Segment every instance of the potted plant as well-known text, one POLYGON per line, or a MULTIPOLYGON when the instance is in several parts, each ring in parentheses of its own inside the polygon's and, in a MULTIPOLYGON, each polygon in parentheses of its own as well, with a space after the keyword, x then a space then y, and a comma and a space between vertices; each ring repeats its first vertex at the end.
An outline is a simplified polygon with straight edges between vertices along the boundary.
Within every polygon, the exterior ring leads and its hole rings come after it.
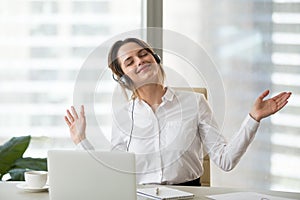
POLYGON ((1 181, 4 175, 8 173, 10 173, 9 174, 11 178, 7 181, 24 181, 24 172, 28 170, 34 170, 47 171, 47 159, 45 158, 39 158, 23 157, 23 155, 27 148, 30 142, 31 138, 31 136, 23 136, 19 137, 14 137, 4 144, 0 146, 0 181, 1 181))

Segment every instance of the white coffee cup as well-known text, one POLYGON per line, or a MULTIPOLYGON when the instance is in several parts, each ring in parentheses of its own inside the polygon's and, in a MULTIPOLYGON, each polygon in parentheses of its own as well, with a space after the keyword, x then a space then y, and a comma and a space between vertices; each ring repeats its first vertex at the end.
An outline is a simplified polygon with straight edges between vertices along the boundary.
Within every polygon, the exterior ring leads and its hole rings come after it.
POLYGON ((46 185, 48 173, 47 171, 27 171, 24 173, 25 181, 28 187, 33 188, 42 188, 46 185))

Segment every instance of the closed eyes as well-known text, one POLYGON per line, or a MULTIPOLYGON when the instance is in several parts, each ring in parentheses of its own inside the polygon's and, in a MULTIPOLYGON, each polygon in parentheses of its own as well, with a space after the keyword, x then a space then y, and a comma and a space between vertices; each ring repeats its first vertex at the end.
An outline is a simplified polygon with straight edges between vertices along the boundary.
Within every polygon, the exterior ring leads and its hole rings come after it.
MULTIPOLYGON (((138 52, 138 57, 141 58, 142 58, 148 55, 149 53, 147 50, 143 49, 138 52)), ((125 66, 128 67, 132 65, 133 63, 134 65, 134 59, 132 57, 128 57, 125 62, 125 66)))

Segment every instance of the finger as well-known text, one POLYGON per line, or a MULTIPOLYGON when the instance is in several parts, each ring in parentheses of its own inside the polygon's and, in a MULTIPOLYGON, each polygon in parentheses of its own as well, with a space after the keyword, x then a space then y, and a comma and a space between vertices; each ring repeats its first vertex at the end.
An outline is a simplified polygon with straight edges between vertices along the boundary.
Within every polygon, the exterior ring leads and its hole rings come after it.
POLYGON ((281 98, 277 99, 275 100, 277 101, 275 101, 278 106, 280 106, 286 102, 288 102, 286 101, 290 98, 291 94, 292 93, 285 93, 281 98))
POLYGON ((279 103, 287 101, 291 95, 291 92, 286 93, 285 91, 282 95, 282 93, 278 95, 280 95, 280 97, 276 97, 275 99, 272 100, 275 100, 276 103, 279 103))
POLYGON ((81 105, 81 109, 80 113, 81 117, 83 117, 84 119, 85 115, 84 107, 85 106, 81 105))
POLYGON ((69 118, 69 119, 72 123, 74 121, 74 117, 72 115, 69 110, 67 110, 67 114, 69 118))
POLYGON ((78 116, 76 111, 74 107, 75 106, 71 106, 71 109, 73 114, 76 120, 77 118, 78 120, 78 116))
POLYGON ((280 100, 283 96, 287 94, 286 92, 281 92, 281 93, 271 98, 276 101, 280 100))
POLYGON ((259 97, 260 100, 262 100, 269 94, 269 90, 265 90, 259 97))
POLYGON ((71 122, 69 120, 67 116, 64 116, 64 118, 66 122, 69 127, 71 126, 71 122))
POLYGON ((288 102, 289 101, 286 101, 284 102, 279 105, 278 104, 277 111, 278 111, 282 109, 288 102))

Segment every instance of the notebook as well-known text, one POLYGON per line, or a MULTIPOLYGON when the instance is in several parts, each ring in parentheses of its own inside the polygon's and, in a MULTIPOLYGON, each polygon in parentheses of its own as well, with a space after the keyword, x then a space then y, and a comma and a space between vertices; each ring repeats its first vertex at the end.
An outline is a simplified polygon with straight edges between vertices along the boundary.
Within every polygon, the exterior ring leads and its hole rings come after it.
POLYGON ((215 200, 241 200, 239 199, 248 200, 292 200, 292 199, 267 195, 254 192, 233 192, 235 193, 230 193, 213 195, 207 196, 215 200))
POLYGON ((146 197, 151 199, 160 200, 186 199, 190 199, 194 197, 194 194, 176 189, 171 188, 162 186, 159 187, 143 188, 141 188, 137 189, 137 194, 140 196, 146 197))
POLYGON ((122 152, 89 151, 67 150, 50 150, 48 153, 48 158, 49 190, 50 200, 65 200, 69 199, 76 200, 97 200, 101 199, 118 200, 137 200, 136 189, 135 164, 135 158, 134 154, 122 152))

